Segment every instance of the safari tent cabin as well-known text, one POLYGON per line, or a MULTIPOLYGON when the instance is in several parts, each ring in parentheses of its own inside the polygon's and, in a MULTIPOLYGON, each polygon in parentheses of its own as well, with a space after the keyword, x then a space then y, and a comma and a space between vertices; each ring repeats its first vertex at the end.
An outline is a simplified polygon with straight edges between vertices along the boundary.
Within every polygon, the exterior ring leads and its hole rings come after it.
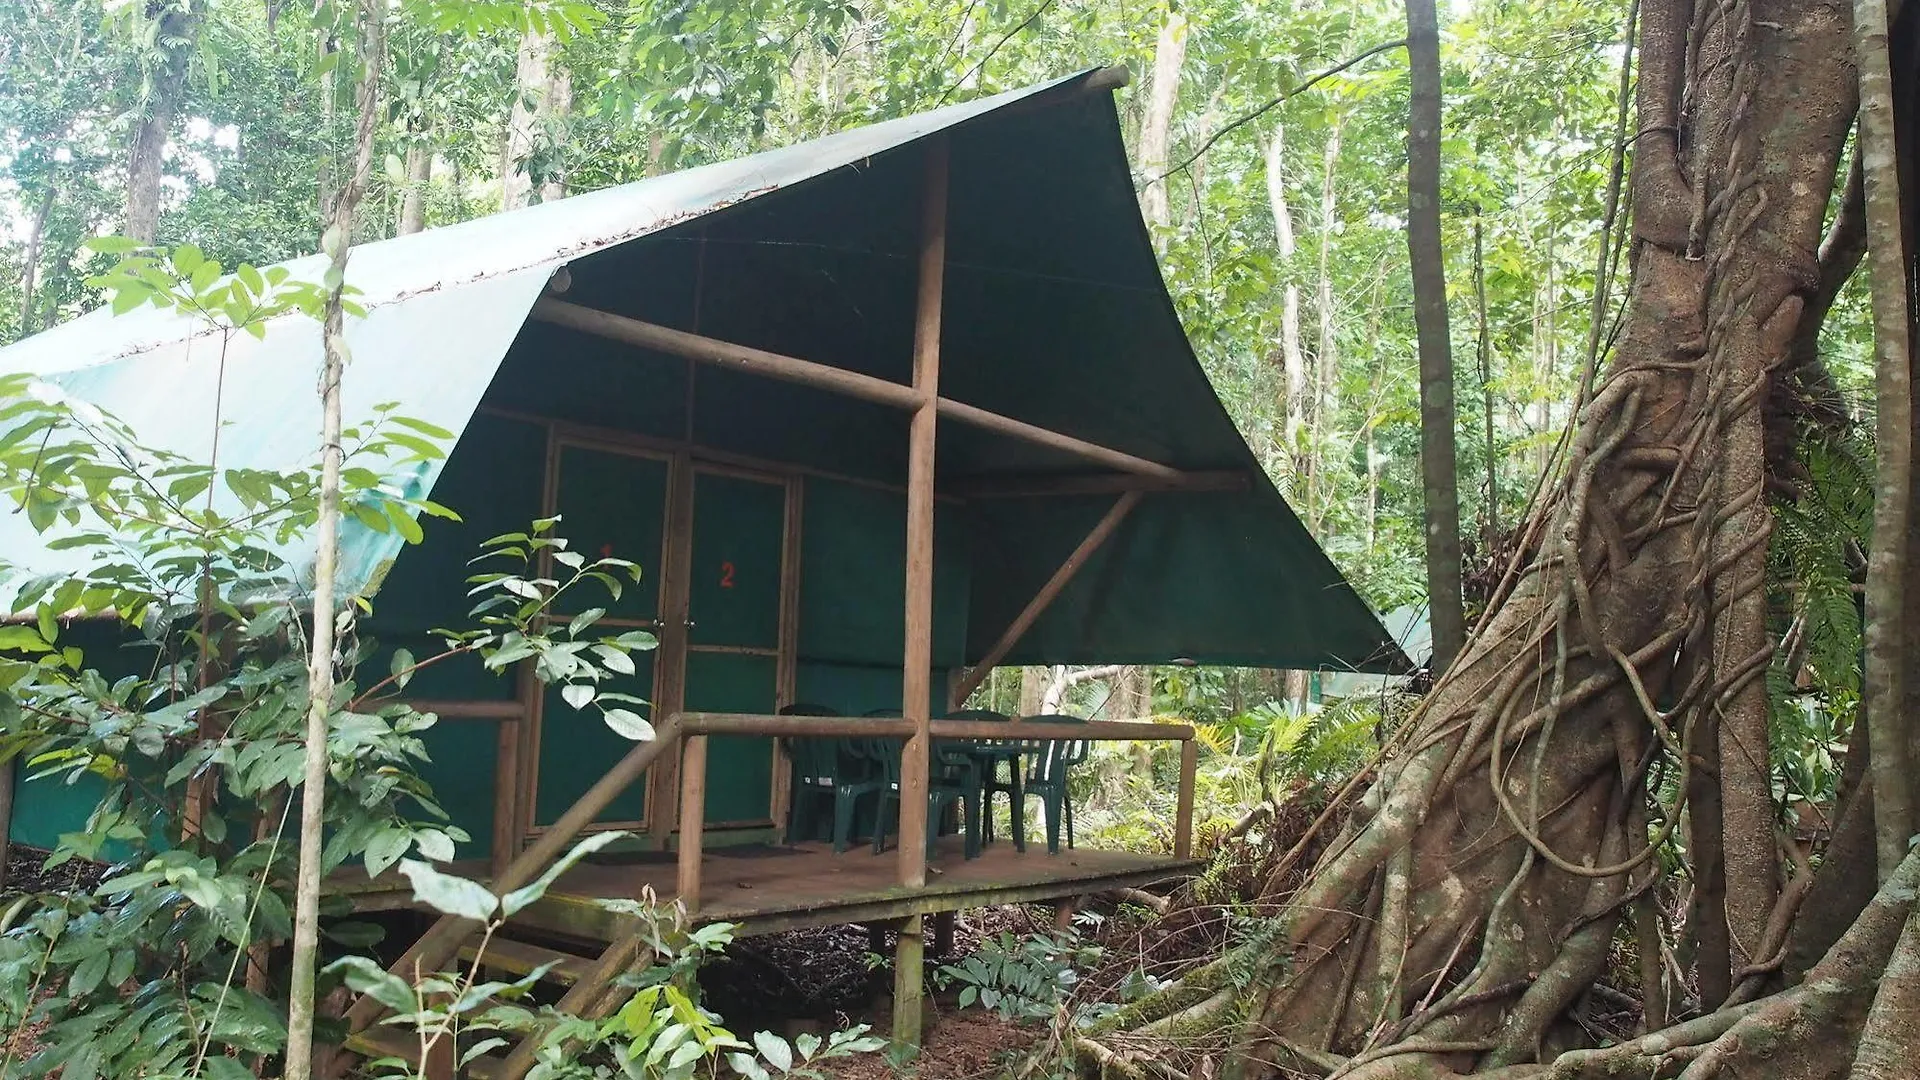
MULTIPOLYGON (((994 845, 966 860, 956 837, 923 843, 929 741, 996 735, 976 721, 942 719, 994 665, 1175 662, 1391 673, 1406 659, 1282 500, 1217 400, 1176 319, 1140 215, 1107 73, 1095 71, 790 147, 362 247, 349 267, 368 315, 349 326, 348 421, 384 401, 460 434, 446 462, 421 466, 418 485, 465 520, 424 520, 424 543, 352 526, 344 540, 340 587, 372 598, 366 634, 422 653, 436 628, 464 623, 470 559, 481 540, 553 514, 575 550, 634 559, 644 575, 607 608, 606 625, 651 629, 660 641, 621 690, 649 700, 657 739, 637 746, 536 683, 450 662, 418 673, 407 693, 439 713, 428 778, 472 841, 459 856, 501 885, 527 880, 585 829, 629 829, 653 850, 579 867, 529 917, 552 933, 616 941, 619 923, 583 902, 593 895, 634 895, 642 883, 752 931, 811 923, 909 919, 982 903, 1078 895, 1176 873, 1190 864, 1184 835, 1174 858, 994 845), (885 855, 782 843, 791 772, 780 739, 874 735, 898 746, 901 829, 885 855), (781 716, 801 704, 834 716, 781 716)), ((117 319, 102 310, 0 352, 5 368, 39 371, 183 453, 204 453, 216 369, 183 319, 144 309, 117 319)), ((223 457, 283 468, 312 454, 319 333, 310 321, 289 318, 227 357, 223 457)), ((1178 725, 1014 725, 1025 739, 1192 738, 1178 725)), ((28 784, 11 835, 41 844, 65 825, 28 784)), ((440 928, 410 954, 437 963, 458 946, 458 929, 440 928)), ((341 881, 368 906, 407 903, 405 891, 341 881)), ((1190 821, 1192 742, 1181 795, 1190 821)))

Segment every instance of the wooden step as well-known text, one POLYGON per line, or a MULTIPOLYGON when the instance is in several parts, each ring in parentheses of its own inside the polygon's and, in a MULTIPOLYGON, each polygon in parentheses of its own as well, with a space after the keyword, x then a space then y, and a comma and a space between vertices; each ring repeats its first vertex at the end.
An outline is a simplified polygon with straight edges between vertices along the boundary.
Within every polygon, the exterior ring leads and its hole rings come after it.
MULTIPOLYGON (((422 1069, 419 1060, 419 1040, 416 1034, 391 1025, 378 1025, 348 1037, 346 1049, 365 1058, 398 1058, 417 1069, 429 1080, 453 1080, 456 1056, 449 1050, 437 1045, 427 1065, 422 1069)), ((503 1059, 483 1054, 467 1064, 460 1074, 473 1080, 492 1080, 501 1075, 503 1059)))
POLYGON ((573 985, 591 969, 593 961, 589 958, 511 939, 496 937, 487 943, 484 958, 480 958, 479 941, 474 939, 461 947, 459 954, 461 959, 470 963, 479 959, 483 966, 521 975, 529 974, 544 964, 553 963, 553 967, 546 973, 545 978, 564 985, 573 985))

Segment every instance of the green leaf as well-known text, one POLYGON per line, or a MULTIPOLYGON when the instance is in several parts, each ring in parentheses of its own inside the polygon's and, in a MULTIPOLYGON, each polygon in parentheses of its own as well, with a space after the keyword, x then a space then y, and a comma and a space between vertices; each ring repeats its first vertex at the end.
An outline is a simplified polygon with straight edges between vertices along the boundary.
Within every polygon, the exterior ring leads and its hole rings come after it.
POLYGON ((406 427, 434 439, 445 440, 452 440, 456 437, 453 432, 440 426, 412 417, 394 415, 386 418, 392 423, 406 427))
POLYGON ((581 683, 571 683, 561 687, 561 694, 566 703, 576 710, 583 709, 592 702, 595 696, 595 688, 589 684, 581 683))
POLYGON ((395 649, 390 662, 390 673, 397 688, 404 689, 412 677, 415 660, 410 650, 403 647, 395 649))
POLYGON ((381 967, 375 961, 363 956, 346 956, 328 965, 325 970, 329 974, 340 974, 348 988, 355 992, 368 995, 389 1009, 398 1012, 412 1012, 417 1005, 412 989, 405 981, 381 967))
POLYGON ((14 624, 10 625, 0 626, 0 651, 43 653, 51 651, 51 647, 35 627, 14 624))
POLYGON ((818 1050, 821 1044, 818 1036, 810 1032, 802 1032, 793 1039, 795 1049, 803 1059, 810 1060, 818 1050))
POLYGON ((111 955, 104 947, 88 954, 77 964, 68 980, 67 993, 69 997, 84 997, 100 986, 108 971, 111 955))
POLYGON ((636 671, 635 663, 625 651, 615 646, 603 643, 594 645, 592 651, 601 658, 603 666, 616 673, 624 675, 633 675, 636 671))
POLYGON ((602 608, 591 608, 581 612, 571 620, 568 627, 568 633, 570 637, 577 637, 594 623, 606 615, 606 610, 602 608))
POLYGON ((603 716, 606 723, 612 730, 623 737, 636 742, 649 741, 655 737, 655 732, 649 722, 629 710, 615 708, 605 710, 603 716))
POLYGON ((403 504, 395 501, 388 501, 381 506, 396 531, 410 544, 419 544, 424 537, 423 529, 403 504))
POLYGON ((581 841, 558 860, 534 882, 508 893, 501 899, 501 909, 504 916, 510 918, 524 908, 540 899, 558 878, 583 858, 630 834, 615 830, 595 834, 581 841))
POLYGON ((364 858, 369 877, 377 877, 394 865, 412 845, 412 834, 407 830, 395 825, 386 825, 367 842, 364 858))
POLYGON ((445 832, 438 829, 421 829, 414 832, 414 841, 423 856, 434 862, 449 862, 454 858, 455 852, 453 840, 445 832))
POLYGON ((772 1080, 767 1075, 767 1069, 751 1054, 727 1054, 727 1067, 750 1080, 772 1080))
POLYGON ((207 1056, 203 1063, 202 1072, 203 1080, 255 1080, 252 1070, 237 1058, 216 1054, 207 1056))
POLYGON ((478 883, 438 871, 429 864, 418 860, 404 859, 400 861, 400 870, 413 884, 415 899, 443 913, 483 922, 490 920, 501 906, 498 898, 478 883))
POLYGON ((753 1042, 759 1053, 783 1073, 791 1071, 793 1060, 792 1049, 784 1039, 774 1033, 766 1031, 760 1031, 753 1034, 753 1042))

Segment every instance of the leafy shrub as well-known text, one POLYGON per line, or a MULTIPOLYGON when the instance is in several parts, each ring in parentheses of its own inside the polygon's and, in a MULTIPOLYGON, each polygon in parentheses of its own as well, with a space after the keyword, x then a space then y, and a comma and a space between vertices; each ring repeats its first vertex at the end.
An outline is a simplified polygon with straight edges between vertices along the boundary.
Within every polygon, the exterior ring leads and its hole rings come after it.
POLYGON ((1053 1016, 1078 982, 1077 968, 1097 960, 1099 949, 1083 945, 1071 934, 1058 935, 1032 934, 1022 938, 1004 931, 958 963, 941 966, 935 976, 941 988, 961 987, 958 1002, 963 1009, 977 1004, 1011 1020, 1043 1019, 1053 1016))

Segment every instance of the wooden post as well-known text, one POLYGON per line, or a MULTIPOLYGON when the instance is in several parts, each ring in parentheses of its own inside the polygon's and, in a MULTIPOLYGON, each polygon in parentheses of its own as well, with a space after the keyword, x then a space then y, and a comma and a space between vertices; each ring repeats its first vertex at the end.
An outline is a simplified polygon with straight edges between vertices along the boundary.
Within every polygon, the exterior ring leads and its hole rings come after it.
POLYGON ((519 837, 519 817, 518 794, 520 775, 519 761, 523 723, 517 718, 499 720, 496 735, 496 765, 494 781, 494 818, 491 843, 490 878, 498 879, 517 852, 519 837))
POLYGON ((953 689, 954 700, 964 701, 1012 649, 1088 560, 1106 541, 1143 497, 1141 491, 1127 491, 1120 495, 1114 504, 1022 610, 980 661, 953 689))
MULTIPOLYGON (((679 713, 684 707, 686 688, 686 668, 691 625, 690 590, 694 469, 689 452, 676 452, 669 465, 663 563, 657 606, 658 647, 655 656, 655 715, 679 713)), ((665 851, 678 817, 680 785, 676 759, 669 757, 650 781, 646 794, 649 831, 656 843, 665 851)))
POLYGON ((902 715, 917 727, 903 749, 899 806, 899 872, 902 885, 920 888, 926 883, 926 826, 931 710, 935 444, 946 227, 948 145, 943 136, 929 142, 926 153, 912 387, 919 401, 910 425, 906 530, 905 632, 902 715))
MULTIPOLYGON (((799 476, 789 476, 785 482, 785 491, 776 669, 776 712, 796 702, 797 654, 802 566, 801 549, 803 518, 804 480, 799 476)), ((777 837, 787 836, 792 799, 792 762, 784 740, 776 740, 773 751, 774 779, 772 797, 772 815, 777 837)))
MULTIPOLYGON (((946 244, 949 146, 944 135, 927 143, 914 345, 913 389, 919 399, 910 424, 906 526, 905 635, 902 714, 916 729, 903 748, 899 800, 899 872, 902 885, 915 890, 926 885, 926 836, 931 739, 934 501, 935 462, 942 300, 946 244)), ((894 1044, 917 1047, 921 1043, 922 917, 914 914, 901 928, 896 942, 894 1044)))
POLYGON ((893 1032, 893 1043, 896 1050, 917 1051, 922 1041, 923 1013, 924 960, 923 915, 915 914, 905 919, 898 931, 896 939, 893 1032))
POLYGON ((1177 801, 1174 854, 1177 859, 1192 858, 1193 822, 1198 753, 1199 746, 1196 739, 1189 737, 1181 743, 1181 761, 1177 801))
POLYGON ((678 897, 688 914, 698 911, 700 901, 705 796, 707 779, 707 755, 709 735, 692 735, 685 738, 685 751, 681 765, 681 782, 679 802, 678 897))

